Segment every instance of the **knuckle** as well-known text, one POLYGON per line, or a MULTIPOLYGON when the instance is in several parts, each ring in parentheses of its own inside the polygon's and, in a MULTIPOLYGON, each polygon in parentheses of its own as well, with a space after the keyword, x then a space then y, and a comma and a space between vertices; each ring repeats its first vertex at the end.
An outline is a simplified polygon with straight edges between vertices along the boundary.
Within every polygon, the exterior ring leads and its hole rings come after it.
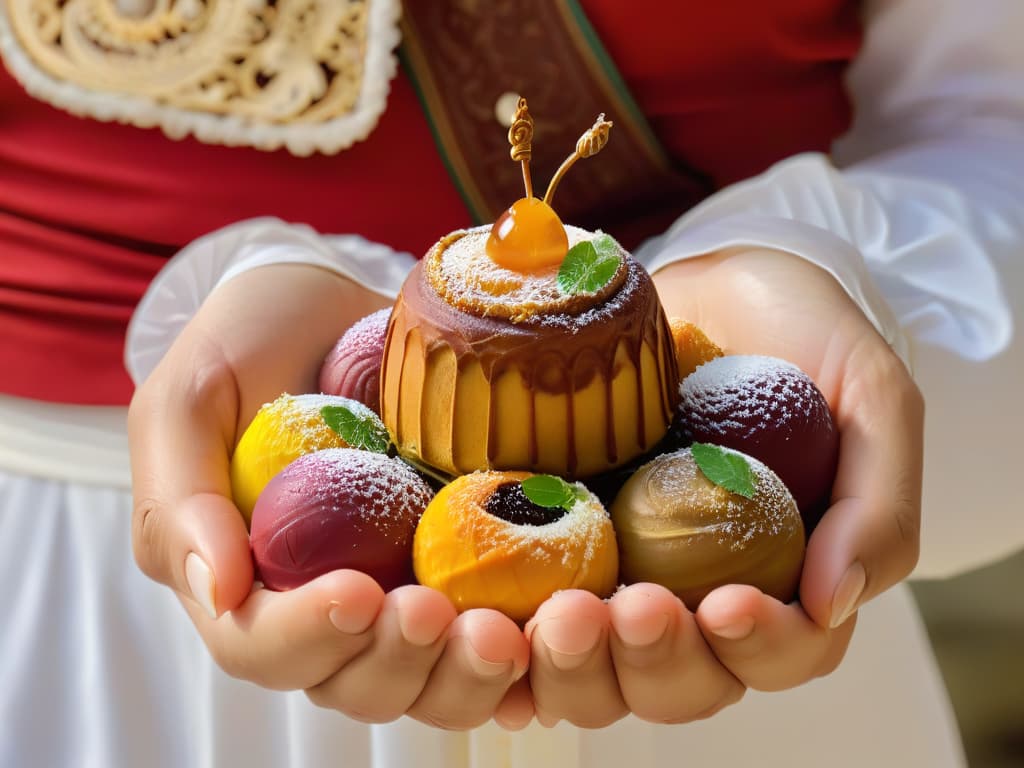
POLYGON ((831 674, 837 669, 841 662, 844 654, 842 653, 829 653, 824 656, 813 671, 813 678, 819 678, 826 677, 831 674))
POLYGON ((133 441, 143 441, 151 429, 156 415, 170 410, 182 413, 230 413, 236 405, 238 392, 234 371, 225 352, 216 341, 197 333, 191 335, 186 354, 178 353, 178 341, 171 349, 148 379, 137 388, 129 404, 128 413, 128 431, 133 441))
POLYGON ((665 642, 656 643, 655 645, 638 648, 628 647, 617 641, 612 646, 612 652, 617 666, 635 672, 650 674, 655 674, 673 662, 675 649, 671 643, 665 642))
POLYGON ((923 425, 926 403, 923 393, 909 374, 905 374, 903 379, 902 396, 902 406, 908 415, 913 418, 914 422, 923 425))
POLYGON ((318 685, 305 689, 304 692, 308 700, 317 708, 338 710, 333 701, 326 693, 323 686, 318 685))
POLYGON ((226 674, 232 678, 256 682, 247 672, 247 666, 237 654, 232 652, 222 643, 207 641, 207 646, 211 657, 217 666, 226 674))
POLYGON ((774 646, 770 637, 755 627, 754 631, 748 636, 739 640, 725 640, 710 632, 707 641, 719 659, 726 660, 730 666, 745 667, 758 664, 766 654, 774 650, 774 646))
POLYGON ((850 623, 850 627, 846 632, 845 638, 840 641, 831 643, 826 649, 812 673, 815 678, 825 677, 831 674, 838 668, 845 656, 856 620, 855 616, 850 623))
POLYGON ((483 724, 489 717, 470 718, 463 713, 451 713, 438 711, 432 708, 418 712, 416 716, 421 722, 435 728, 448 731, 463 731, 471 729, 483 724))
MULTIPOLYGON (((405 714, 407 708, 397 703, 388 703, 378 700, 363 701, 358 703, 349 701, 335 701, 327 706, 340 712, 350 718, 363 723, 374 724, 393 722, 405 714)), ((325 697, 325 703, 329 701, 325 697)))
MULTIPOLYGON (((195 415, 222 424, 224 431, 233 430, 237 427, 234 423, 222 423, 224 415, 237 413, 240 398, 234 370, 223 354, 210 352, 206 354, 198 355, 190 361, 181 386, 176 388, 174 406, 183 414, 195 415)), ((234 435, 224 434, 225 441, 233 440, 234 435)))
POLYGON ((580 713, 568 716, 564 718, 577 727, 590 730, 602 729, 610 726, 627 715, 628 712, 625 706, 613 712, 603 713, 580 713))
POLYGON ((199 356, 192 365, 188 378, 188 386, 184 389, 185 407, 196 410, 221 407, 227 405, 226 401, 235 397, 236 387, 234 372, 224 355, 218 353, 199 356))
MULTIPOLYGON (((922 480, 920 466, 910 465, 898 479, 892 494, 891 509, 891 516, 895 529, 895 539, 898 549, 894 556, 898 579, 910 574, 918 562, 920 550, 921 516, 921 488, 922 480)), ((901 410, 921 433, 919 443, 923 446, 924 398, 920 391, 908 374, 900 390, 901 410)))
POLYGON ((742 684, 736 683, 730 690, 708 707, 687 718, 687 720, 680 722, 692 722, 709 719, 728 707, 738 703, 744 696, 747 689, 742 684))
POLYGON ((377 724, 395 721, 406 713, 406 709, 395 702, 384 701, 380 696, 364 696, 358 701, 354 701, 337 679, 331 679, 305 689, 306 697, 318 708, 336 711, 355 721, 367 724, 377 724))
POLYGON ((208 642, 207 646, 213 660, 222 671, 230 677, 240 680, 253 683, 261 687, 276 690, 283 690, 288 689, 265 671, 260 669, 246 654, 239 649, 230 647, 227 643, 208 642))
POLYGON ((160 504, 153 498, 142 498, 136 502, 133 508, 131 525, 133 556, 140 570, 151 579, 165 583, 169 581, 169 574, 164 573, 161 564, 161 560, 157 554, 162 548, 164 533, 160 523, 160 504))
POLYGON ((667 701, 660 701, 652 706, 631 706, 631 711, 641 719, 652 723, 669 725, 682 724, 707 719, 728 707, 740 701, 746 693, 746 686, 733 678, 718 685, 700 689, 703 695, 699 701, 676 702, 670 711, 666 710, 667 701))
POLYGON ((920 555, 920 538, 921 520, 920 507, 913 499, 902 496, 895 499, 892 508, 892 519, 895 529, 895 537, 898 550, 894 553, 895 577, 900 580, 911 573, 916 566, 920 555))
POLYGON ((130 400, 127 415, 127 426, 129 435, 133 436, 138 433, 140 426, 146 420, 144 415, 149 409, 150 392, 152 385, 147 381, 136 388, 130 400))
POLYGON ((692 718, 687 712, 671 711, 666 711, 664 706, 631 705, 630 709, 636 717, 646 722, 666 725, 688 723, 692 718))

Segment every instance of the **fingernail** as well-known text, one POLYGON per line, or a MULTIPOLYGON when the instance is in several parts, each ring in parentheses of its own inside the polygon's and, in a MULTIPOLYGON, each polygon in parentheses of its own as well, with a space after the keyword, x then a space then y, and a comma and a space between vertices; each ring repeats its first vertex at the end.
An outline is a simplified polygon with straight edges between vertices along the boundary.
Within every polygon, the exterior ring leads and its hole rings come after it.
POLYGON ((858 604, 866 584, 866 572, 861 562, 855 562, 848 569, 839 583, 833 595, 830 628, 835 628, 845 623, 858 608, 858 604))
POLYGON ((420 623, 409 622, 409 618, 403 611, 399 610, 398 615, 399 628, 405 640, 414 646, 423 647, 429 646, 436 642, 448 626, 447 622, 437 625, 419 622, 420 623))
POLYGON ((621 642, 625 645, 639 648, 653 645, 663 638, 667 631, 669 623, 669 614, 661 613, 658 618, 646 624, 624 621, 621 626, 616 626, 615 630, 621 642))
POLYGON ((217 615, 215 607, 215 586, 212 572, 209 567, 197 553, 191 552, 186 556, 185 567, 186 580, 193 598, 212 619, 216 619, 217 615))
POLYGON ((572 633, 552 629, 552 619, 541 623, 538 629, 541 634, 541 639, 547 648, 554 666, 563 671, 569 671, 580 667, 589 659, 601 636, 601 627, 595 624, 590 624, 579 627, 572 633))
POLYGON ((744 616, 738 620, 718 626, 710 626, 709 629, 712 633, 724 639, 736 641, 744 639, 751 635, 754 629, 755 621, 753 617, 749 616, 744 616))
POLYGON ((500 662, 494 662, 486 660, 476 651, 471 642, 467 638, 467 643, 468 649, 466 655, 467 661, 469 665, 476 674, 482 677, 491 678, 502 676, 508 673, 513 664, 512 660, 507 660, 500 662))
POLYGON ((345 634, 356 635, 365 632, 372 624, 375 618, 375 614, 366 615, 352 610, 346 610, 338 601, 331 601, 328 615, 331 622, 338 630, 345 634))

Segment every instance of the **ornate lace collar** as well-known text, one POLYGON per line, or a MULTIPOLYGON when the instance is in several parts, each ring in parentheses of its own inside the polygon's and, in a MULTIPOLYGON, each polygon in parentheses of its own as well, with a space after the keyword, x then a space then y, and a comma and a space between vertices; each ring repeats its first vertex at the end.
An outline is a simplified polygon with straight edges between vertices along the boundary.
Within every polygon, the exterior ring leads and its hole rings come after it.
POLYGON ((283 146, 296 155, 338 152, 369 136, 385 108, 388 91, 397 66, 394 50, 399 41, 400 0, 3 0, 0 4, 0 54, 8 70, 34 97, 77 115, 147 127, 157 126, 175 140, 191 134, 205 143, 250 146, 269 151, 283 146))

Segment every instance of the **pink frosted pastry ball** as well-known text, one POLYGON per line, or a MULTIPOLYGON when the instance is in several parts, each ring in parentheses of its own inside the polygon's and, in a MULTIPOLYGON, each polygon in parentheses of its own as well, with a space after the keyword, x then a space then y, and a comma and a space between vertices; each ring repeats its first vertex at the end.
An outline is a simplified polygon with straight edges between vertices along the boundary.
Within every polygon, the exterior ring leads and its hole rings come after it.
POLYGON ((362 318, 344 333, 327 356, 321 368, 319 382, 320 392, 354 399, 370 407, 375 413, 380 414, 380 377, 387 327, 391 311, 389 307, 362 318))
POLYGON ((812 528, 829 500, 838 460, 838 433, 825 398, 809 376, 796 366, 778 358, 749 355, 726 355, 701 365, 681 383, 680 419, 688 436, 695 441, 713 443, 746 453, 767 465, 781 478, 795 499, 808 529, 812 528))
POLYGON ((254 559, 263 583, 272 590, 290 590, 330 571, 343 568, 359 570, 373 577, 385 591, 415 581, 412 569, 413 536, 421 514, 434 495, 427 483, 403 462, 379 453, 339 447, 311 453, 296 459, 270 481, 257 500, 252 517, 250 540, 254 559))

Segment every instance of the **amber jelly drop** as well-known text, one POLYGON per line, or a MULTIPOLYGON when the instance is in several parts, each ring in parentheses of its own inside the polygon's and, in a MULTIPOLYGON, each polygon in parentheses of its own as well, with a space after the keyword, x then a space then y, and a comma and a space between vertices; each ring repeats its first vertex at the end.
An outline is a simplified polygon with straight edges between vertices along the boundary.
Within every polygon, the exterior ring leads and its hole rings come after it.
POLYGON ((568 251, 568 240, 564 226, 554 210, 539 198, 521 198, 499 217, 492 229, 486 245, 487 255, 499 266, 518 272, 533 272, 560 265, 568 251))

